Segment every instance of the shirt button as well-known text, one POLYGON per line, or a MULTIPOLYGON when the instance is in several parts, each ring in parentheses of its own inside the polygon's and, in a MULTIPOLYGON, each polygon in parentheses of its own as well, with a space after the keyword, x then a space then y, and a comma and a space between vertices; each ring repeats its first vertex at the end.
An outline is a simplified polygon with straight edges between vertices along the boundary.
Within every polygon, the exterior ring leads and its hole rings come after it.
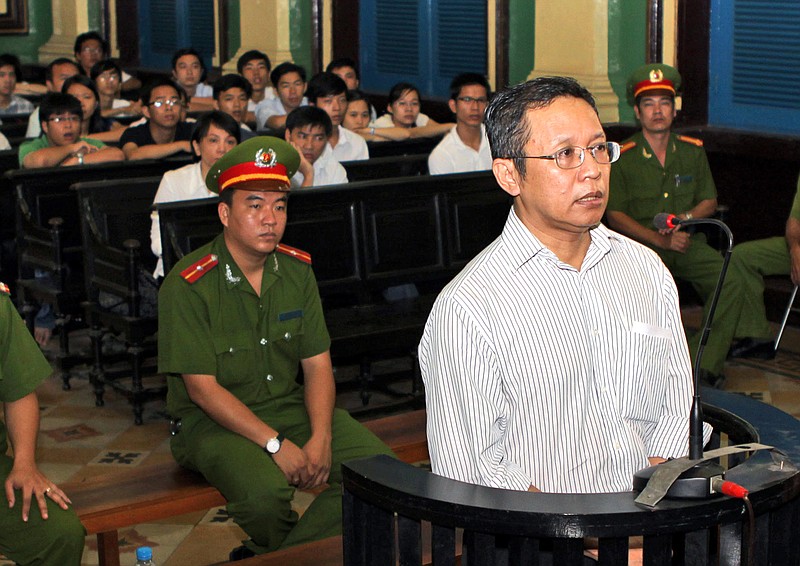
POLYGON ((592 334, 596 336, 599 334, 599 330, 597 328, 593 328, 595 329, 592 329, 592 334))
POLYGON ((669 193, 667 192, 666 192, 663 194, 664 198, 668 198, 669 197, 669 193))
POLYGON ((616 440, 613 444, 614 449, 616 450, 620 450, 621 448, 621 446, 619 442, 617 441, 616 440))
POLYGON ((284 336, 285 340, 290 340, 291 338, 291 333, 287 332, 286 332, 284 336))
POLYGON ((234 348, 232 347, 230 348, 229 349, 229 353, 233 353, 234 352, 234 348))
POLYGON ((262 345, 266 345, 268 342, 268 340, 264 338, 263 337, 260 341, 261 346, 262 345))
POLYGON ((273 380, 273 376, 270 374, 269 373, 266 377, 267 382, 268 381, 272 381, 273 380))

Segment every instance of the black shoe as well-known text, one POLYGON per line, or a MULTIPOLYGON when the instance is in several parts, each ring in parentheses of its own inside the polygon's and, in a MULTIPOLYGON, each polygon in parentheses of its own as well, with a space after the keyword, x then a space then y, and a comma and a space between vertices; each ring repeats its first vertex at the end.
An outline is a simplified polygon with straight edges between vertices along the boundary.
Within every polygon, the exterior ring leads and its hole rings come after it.
POLYGON ((700 383, 715 389, 721 389, 724 384, 726 379, 724 374, 715 374, 701 368, 699 376, 700 383))
POLYGON ((729 356, 735 358, 752 358, 766 360, 770 360, 775 358, 775 354, 774 341, 760 338, 752 338, 748 337, 737 341, 730 349, 729 356))
POLYGON ((252 557, 256 555, 253 551, 243 545, 232 550, 229 555, 229 561, 236 561, 241 560, 252 557))

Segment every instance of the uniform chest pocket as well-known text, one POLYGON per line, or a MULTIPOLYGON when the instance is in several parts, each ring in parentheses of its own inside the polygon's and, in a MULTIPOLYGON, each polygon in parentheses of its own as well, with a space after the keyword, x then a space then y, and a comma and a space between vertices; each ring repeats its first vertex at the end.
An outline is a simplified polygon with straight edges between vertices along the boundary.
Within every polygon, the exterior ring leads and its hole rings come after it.
POLYGON ((218 370, 217 378, 220 383, 230 385, 229 380, 239 380, 245 378, 248 372, 256 365, 253 360, 256 337, 249 333, 233 332, 234 333, 215 335, 213 339, 218 370))
POLYGON ((269 334, 268 338, 273 347, 283 348, 287 348, 291 350, 296 350, 302 342, 304 331, 304 320, 302 311, 294 311, 281 314, 276 322, 270 324, 269 334))

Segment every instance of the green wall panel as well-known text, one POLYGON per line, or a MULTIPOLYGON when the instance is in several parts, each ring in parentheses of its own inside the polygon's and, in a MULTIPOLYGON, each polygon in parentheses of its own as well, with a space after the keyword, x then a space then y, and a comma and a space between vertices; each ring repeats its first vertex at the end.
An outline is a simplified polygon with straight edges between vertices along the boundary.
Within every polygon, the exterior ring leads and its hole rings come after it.
POLYGON ((645 63, 646 51, 646 21, 647 15, 645 2, 632 2, 628 0, 608 0, 608 65, 609 79, 613 89, 619 98, 619 114, 621 122, 634 122, 635 118, 632 107, 628 105, 626 95, 626 84, 628 75, 636 68, 645 63))
POLYGON ((17 54, 24 64, 38 63, 38 48, 48 41, 53 32, 51 4, 50 0, 28 0, 28 10, 29 30, 27 34, 0 37, 0 52, 7 52, 17 54))
MULTIPOLYGON (((290 0, 289 4, 290 8, 290 49, 292 56, 294 62, 304 68, 307 73, 307 78, 311 78, 315 71, 312 67, 312 33, 313 29, 312 22, 312 4, 310 0, 290 0)), ((279 61, 273 61, 273 67, 281 62, 279 61)))
POLYGON ((239 23, 241 18, 240 13, 240 4, 239 0, 228 0, 228 6, 227 4, 228 14, 228 56, 232 57, 237 53, 241 46, 241 36, 239 23))
MULTIPOLYGON (((535 0, 509 0, 509 80, 512 85, 526 80, 534 67, 535 9, 535 0)), ((498 89, 505 85, 497 85, 498 89)))

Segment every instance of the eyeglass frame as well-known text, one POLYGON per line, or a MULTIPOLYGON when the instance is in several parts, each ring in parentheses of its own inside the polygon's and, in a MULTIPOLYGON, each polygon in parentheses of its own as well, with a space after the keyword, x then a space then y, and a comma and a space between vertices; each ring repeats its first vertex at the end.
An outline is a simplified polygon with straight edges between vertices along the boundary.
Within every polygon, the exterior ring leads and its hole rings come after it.
POLYGON ((60 123, 64 122, 65 123, 80 123, 83 119, 79 116, 74 114, 70 114, 65 116, 52 116, 46 119, 49 122, 60 123))
POLYGON ((562 148, 554 153, 549 155, 535 156, 511 156, 506 159, 545 159, 554 161, 559 169, 568 170, 579 168, 585 161, 585 154, 587 149, 598 164, 609 165, 618 161, 621 154, 621 147, 619 143, 611 141, 607 141, 596 145, 584 148, 580 146, 569 146, 562 148), (569 149, 580 150, 580 161, 575 167, 563 167, 559 164, 558 157, 559 153, 569 149), (616 158, 606 163, 602 163, 596 158, 595 151, 602 145, 609 147, 617 146, 616 158))
POLYGON ((468 104, 476 103, 480 105, 488 104, 488 97, 476 97, 464 96, 460 96, 455 99, 458 101, 468 104))
POLYGON ((178 106, 182 106, 182 101, 178 98, 172 98, 168 99, 162 100, 157 100, 149 103, 148 106, 153 106, 156 108, 160 108, 163 106, 171 107, 178 106))

